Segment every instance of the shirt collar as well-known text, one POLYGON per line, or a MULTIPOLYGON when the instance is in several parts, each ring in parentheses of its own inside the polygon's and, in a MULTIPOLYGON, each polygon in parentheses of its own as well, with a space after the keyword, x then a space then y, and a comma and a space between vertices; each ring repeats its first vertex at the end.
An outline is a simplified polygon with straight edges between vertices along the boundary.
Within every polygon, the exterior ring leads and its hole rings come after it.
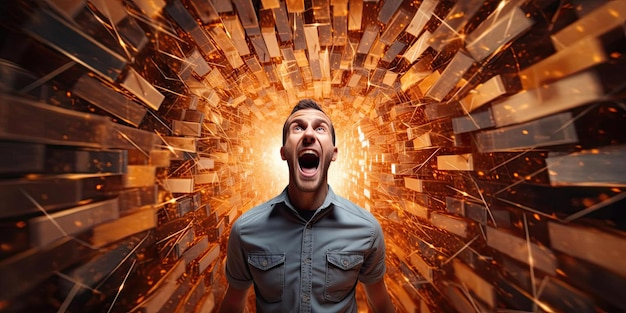
MULTIPOLYGON (((272 206, 279 203, 283 203, 293 211, 295 212, 296 210, 291 203, 289 199, 287 191, 287 186, 281 193, 277 196, 268 202, 272 205, 272 206)), ((326 209, 332 205, 330 204, 337 204, 338 200, 336 195, 329 184, 328 186, 328 192, 321 206, 316 210, 322 210, 326 209)))

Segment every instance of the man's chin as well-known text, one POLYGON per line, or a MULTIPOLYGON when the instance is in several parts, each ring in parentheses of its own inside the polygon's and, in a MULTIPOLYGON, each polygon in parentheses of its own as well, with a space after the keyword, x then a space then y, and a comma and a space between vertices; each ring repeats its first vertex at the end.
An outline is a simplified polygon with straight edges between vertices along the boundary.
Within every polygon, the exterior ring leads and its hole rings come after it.
POLYGON ((297 181, 296 186, 301 192, 314 192, 320 189, 322 185, 319 179, 317 178, 313 180, 303 180, 301 179, 297 181))

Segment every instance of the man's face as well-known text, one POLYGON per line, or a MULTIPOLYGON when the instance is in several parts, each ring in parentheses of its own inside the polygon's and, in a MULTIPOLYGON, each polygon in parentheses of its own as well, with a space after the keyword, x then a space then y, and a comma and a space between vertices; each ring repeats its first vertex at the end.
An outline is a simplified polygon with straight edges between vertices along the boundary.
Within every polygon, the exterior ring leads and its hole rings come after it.
POLYGON ((327 183, 327 173, 331 162, 336 160, 337 153, 337 149, 333 144, 333 140, 331 132, 331 120, 321 111, 313 109, 304 109, 295 112, 287 119, 287 132, 285 144, 280 150, 282 159, 287 161, 290 172, 290 183, 295 183, 295 185, 301 192, 311 192, 316 191, 327 183))

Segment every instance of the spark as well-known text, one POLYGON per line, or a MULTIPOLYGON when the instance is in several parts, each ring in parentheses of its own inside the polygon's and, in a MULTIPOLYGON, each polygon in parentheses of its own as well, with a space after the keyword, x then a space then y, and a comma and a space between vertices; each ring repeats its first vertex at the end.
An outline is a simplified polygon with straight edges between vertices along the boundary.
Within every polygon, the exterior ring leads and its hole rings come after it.
POLYGON ((550 219, 554 219, 554 216, 550 215, 545 213, 521 204, 510 201, 509 200, 497 197, 494 196, 494 198, 498 200, 515 206, 523 209, 537 214, 548 218, 550 219))
POLYGON ((79 243, 80 244, 93 250, 96 250, 97 248, 90 244, 73 236, 69 235, 57 221, 29 194, 24 190, 20 188, 21 193, 27 198, 36 206, 38 210, 42 212, 51 222, 64 236, 69 238, 79 243))
POLYGON ((622 192, 610 198, 595 204, 580 211, 576 213, 570 215, 563 220, 569 222, 573 221, 588 214, 600 209, 604 207, 617 202, 625 198, 626 198, 626 192, 622 192))
POLYGON ((117 292, 107 312, 108 313, 110 313, 118 298, 126 283, 126 282, 130 275, 131 274, 136 262, 136 259, 134 259, 122 282, 118 288, 117 292))
POLYGON ((537 299, 537 294, 534 270, 534 261, 532 253, 530 238, 530 235, 528 229, 528 225, 527 221, 526 214, 522 214, 523 218, 524 228, 526 240, 526 245, 528 253, 528 260, 530 275, 532 292, 533 294, 533 299, 537 299))
POLYGON ((463 251, 471 245, 475 240, 479 238, 478 234, 477 236, 476 236, 462 247, 445 261, 441 264, 444 265, 448 263, 461 253, 463 251))
POLYGON ((122 138, 126 140, 139 151, 147 157, 149 157, 149 154, 145 151, 138 145, 127 135, 118 129, 116 128, 114 128, 114 129, 122 138))
POLYGON ((69 61, 61 66, 31 83, 17 92, 21 94, 25 94, 31 91, 35 88, 42 85, 58 75, 64 72, 74 66, 77 63, 73 61, 69 61))
POLYGON ((78 284, 74 284, 72 288, 61 305, 57 311, 57 313, 59 313, 66 312, 69 306, 76 295, 81 288, 82 287, 78 284))
POLYGON ((471 181, 473 182, 475 186, 477 191, 480 196, 485 207, 494 225, 494 227, 497 227, 497 225, 494 217, 490 207, 485 199, 483 194, 480 190, 480 188, 474 178, 470 176, 471 181))
POLYGON ((508 185, 494 193, 494 195, 497 195, 511 188, 526 182, 526 177, 532 177, 543 172, 548 168, 546 167, 544 167, 532 173, 527 175, 513 183, 513 184, 508 185))
MULTIPOLYGON (((149 237, 150 233, 147 233, 133 248, 132 250, 127 253, 127 254, 110 273, 107 274, 95 288, 97 291, 108 279, 108 278, 112 276, 131 256, 136 255, 136 252, 149 237)), ((133 263, 135 260, 134 258, 133 263)))
POLYGON ((93 11, 90 6, 86 6, 96 20, 101 23, 106 30, 110 33, 108 25, 110 25, 113 32, 113 36, 114 36, 126 55, 127 61, 133 60, 131 54, 127 48, 127 46, 120 35, 116 26, 112 21, 111 16, 108 5, 105 4, 108 2, 100 2, 104 5, 97 8, 100 9, 104 9, 104 12, 101 12, 107 17, 108 23, 101 19, 100 16, 93 11))

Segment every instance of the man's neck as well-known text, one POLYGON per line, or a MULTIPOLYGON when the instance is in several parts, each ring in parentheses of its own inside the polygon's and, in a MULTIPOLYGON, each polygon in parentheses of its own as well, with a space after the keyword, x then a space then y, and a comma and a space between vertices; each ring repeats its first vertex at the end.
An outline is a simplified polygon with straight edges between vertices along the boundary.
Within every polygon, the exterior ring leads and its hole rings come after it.
POLYGON ((328 185, 324 183, 323 187, 313 192, 304 192, 300 191, 297 187, 293 185, 289 185, 287 190, 291 204, 297 209, 302 210, 315 210, 320 207, 323 203, 328 193, 328 185))

